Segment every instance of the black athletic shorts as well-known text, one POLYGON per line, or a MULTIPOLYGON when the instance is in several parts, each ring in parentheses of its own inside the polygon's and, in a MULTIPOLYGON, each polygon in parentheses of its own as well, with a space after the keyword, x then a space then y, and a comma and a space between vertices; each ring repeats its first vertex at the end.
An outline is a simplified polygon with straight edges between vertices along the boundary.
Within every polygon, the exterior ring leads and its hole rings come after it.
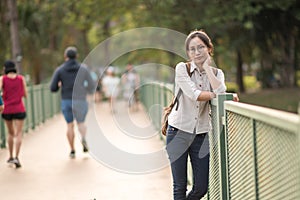
POLYGON ((24 112, 22 113, 5 114, 2 114, 2 118, 6 120, 10 120, 8 121, 15 119, 21 120, 26 118, 26 112, 24 112))

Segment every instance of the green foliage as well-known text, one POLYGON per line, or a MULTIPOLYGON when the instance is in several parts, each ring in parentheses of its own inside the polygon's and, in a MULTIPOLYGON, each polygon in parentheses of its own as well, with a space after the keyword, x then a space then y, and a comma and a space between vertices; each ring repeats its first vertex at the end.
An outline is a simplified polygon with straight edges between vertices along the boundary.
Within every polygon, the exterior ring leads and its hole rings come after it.
POLYGON ((236 83, 232 82, 227 82, 225 83, 227 88, 227 92, 237 93, 238 91, 238 85, 236 83))
POLYGON ((249 91, 258 91, 256 90, 260 89, 260 84, 257 80, 255 76, 247 76, 249 75, 245 76, 244 75, 243 79, 245 86, 246 90, 249 91))
POLYGON ((264 90, 256 91, 254 94, 253 92, 249 93, 239 94, 240 102, 252 104, 267 107, 286 111, 296 113, 298 108, 300 96, 300 92, 299 88, 282 88, 280 89, 276 89, 264 90))
MULTIPOLYGON (((260 90, 261 87, 259 82, 257 80, 255 76, 250 76, 248 75, 243 77, 243 81, 245 86, 245 88, 247 92, 256 91, 260 90)), ((238 92, 239 90, 238 85, 236 83, 232 82, 226 82, 227 90, 229 92, 238 92)))
MULTIPOLYGON (((24 72, 30 74, 36 82, 43 80, 51 75, 55 67, 63 60, 62 53, 66 45, 77 45, 82 61, 90 51, 100 43, 114 34, 133 28, 149 26, 168 28, 186 34, 195 29, 203 29, 210 35, 215 47, 215 61, 219 67, 232 73, 236 72, 237 59, 236 52, 241 52, 242 63, 261 63, 261 72, 268 69, 267 63, 276 67, 271 68, 278 74, 283 75, 280 70, 286 66, 299 68, 299 45, 300 3, 296 0, 268 0, 260 1, 246 0, 242 1, 238 0, 216 1, 190 0, 186 1, 182 0, 113 0, 64 0, 56 1, 50 0, 44 1, 36 0, 32 1, 24 0, 18 0, 19 20, 19 30, 22 44, 24 72), (291 54, 295 51, 295 56, 291 54)), ((177 62, 183 60, 167 52, 161 53, 150 50, 141 52, 131 52, 116 61, 118 65, 123 65, 127 62, 145 62, 149 60, 173 66, 177 62)), ((5 15, 6 7, 5 1, 1 1, 0 6, 1 15, 0 26, 1 30, 0 43, 3 48, 0 49, 0 62, 10 57, 11 51, 9 40, 10 32, 5 15)), ((244 77, 245 88, 253 90, 260 88, 256 81, 249 77, 244 77)), ((228 82, 228 87, 235 91, 238 87, 228 82)), ((126 45, 127 40, 123 40, 121 45, 126 45)), ((287 70, 288 73, 293 73, 293 70, 287 70)), ((105 59, 108 55, 101 55, 105 59)), ((291 76, 287 73, 286 78, 291 76)), ((285 80, 286 84, 290 80, 285 80)))
POLYGON ((300 87, 300 70, 296 71, 296 78, 297 86, 300 87))

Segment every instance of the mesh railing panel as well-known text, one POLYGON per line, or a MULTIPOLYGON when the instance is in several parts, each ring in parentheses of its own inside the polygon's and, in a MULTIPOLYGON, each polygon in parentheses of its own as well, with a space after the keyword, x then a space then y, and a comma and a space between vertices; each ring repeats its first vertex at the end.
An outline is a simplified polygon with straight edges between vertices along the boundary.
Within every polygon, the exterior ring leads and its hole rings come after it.
POLYGON ((227 111, 226 115, 227 117, 227 134, 228 168, 228 175, 229 195, 229 199, 236 200, 248 199, 247 200, 255 199, 255 173, 254 162, 253 143, 252 122, 250 118, 231 112, 227 111))
POLYGON ((299 164, 299 158, 297 157, 299 149, 298 146, 298 139, 296 134, 271 126, 262 122, 256 122, 257 134, 257 153, 258 177, 259 195, 259 199, 264 200, 282 200, 280 199, 289 200, 296 200, 300 199, 299 190, 299 175, 300 171, 299 164))
POLYGON ((216 130, 218 126, 217 106, 211 106, 211 121, 213 129, 209 134, 210 150, 210 163, 209 184, 209 196, 208 194, 209 199, 213 200, 217 200, 221 199, 220 179, 220 175, 219 171, 220 169, 219 148, 219 138, 218 131, 216 130))
MULTIPOLYGON (((296 200, 300 199, 300 184, 299 131, 300 127, 299 120, 299 116, 295 115, 287 114, 273 110, 267 110, 262 107, 252 106, 248 104, 233 102, 224 102, 225 119, 224 123, 226 130, 224 137, 223 130, 219 130, 219 124, 222 118, 223 102, 213 101, 211 117, 212 130, 209 134, 210 150, 210 162, 209 189, 207 197, 202 199, 219 200, 227 199, 234 200, 275 200, 279 199, 290 200, 296 200), (285 116, 278 117, 280 114, 285 116)), ((150 98, 143 98, 145 107, 149 109, 151 105, 158 103, 150 98)), ((168 99, 161 96, 160 101, 165 101, 159 105, 167 105, 168 99)), ((189 181, 191 181, 191 176, 189 173, 189 181)), ((145 92, 148 96, 151 92, 145 92)), ((170 97, 170 95, 165 96, 170 97)))

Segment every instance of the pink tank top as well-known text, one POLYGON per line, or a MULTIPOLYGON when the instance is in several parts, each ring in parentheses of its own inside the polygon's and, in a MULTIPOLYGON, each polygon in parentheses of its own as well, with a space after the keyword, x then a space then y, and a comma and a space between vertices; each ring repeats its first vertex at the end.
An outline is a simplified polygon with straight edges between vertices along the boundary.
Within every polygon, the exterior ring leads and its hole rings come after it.
POLYGON ((23 83, 23 78, 21 75, 17 75, 16 78, 8 78, 5 74, 3 77, 3 95, 2 95, 4 103, 4 109, 3 114, 7 114, 22 113, 26 111, 22 98, 23 97, 25 93, 23 83))

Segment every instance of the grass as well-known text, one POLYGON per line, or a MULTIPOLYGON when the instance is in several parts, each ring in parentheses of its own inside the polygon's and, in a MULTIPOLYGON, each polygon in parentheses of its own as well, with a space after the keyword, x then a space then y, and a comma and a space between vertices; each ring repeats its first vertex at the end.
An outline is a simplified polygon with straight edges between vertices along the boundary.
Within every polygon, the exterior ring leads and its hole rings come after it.
POLYGON ((262 90, 255 92, 251 93, 239 94, 240 102, 257 105, 270 108, 281 110, 294 113, 297 113, 298 109, 298 106, 300 102, 300 88, 279 88, 281 89, 276 89, 262 90))

